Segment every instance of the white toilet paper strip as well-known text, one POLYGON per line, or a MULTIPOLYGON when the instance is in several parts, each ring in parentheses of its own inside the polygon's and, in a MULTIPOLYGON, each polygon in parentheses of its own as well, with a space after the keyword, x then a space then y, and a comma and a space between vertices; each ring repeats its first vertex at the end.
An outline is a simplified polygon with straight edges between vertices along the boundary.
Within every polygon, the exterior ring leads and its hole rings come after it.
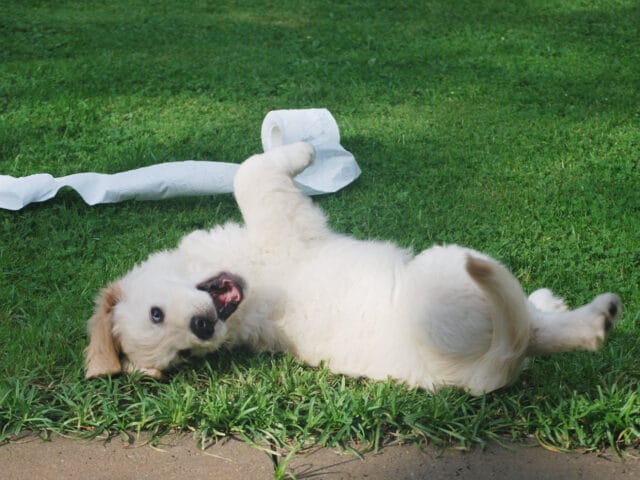
MULTIPOLYGON (((81 173, 56 178, 48 174, 37 174, 18 178, 0 174, 0 209, 19 210, 30 203, 50 200, 62 187, 70 187, 77 191, 87 204, 112 203, 130 199, 143 200, 152 200, 183 196, 209 195, 233 192, 233 179, 239 164, 189 160, 177 162, 164 163, 113 174, 81 173)), ((346 186, 359 176, 360 170, 353 156, 341 146, 338 127, 330 112, 325 109, 307 109, 303 110, 282 110, 269 112, 263 121, 262 130, 262 141, 265 152, 276 146, 306 140, 316 148, 316 160, 314 164, 296 177, 296 181, 307 194, 332 193, 346 186)))

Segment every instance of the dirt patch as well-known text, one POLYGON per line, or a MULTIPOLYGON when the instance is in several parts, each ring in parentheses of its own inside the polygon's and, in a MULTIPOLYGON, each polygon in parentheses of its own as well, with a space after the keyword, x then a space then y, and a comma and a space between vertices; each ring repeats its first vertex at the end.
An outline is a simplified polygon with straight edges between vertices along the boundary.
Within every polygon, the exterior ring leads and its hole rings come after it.
MULTIPOLYGON (((273 479, 273 464, 268 454, 239 440, 224 440, 201 451, 190 435, 165 437, 157 447, 140 441, 129 446, 118 438, 110 441, 86 441, 55 436, 48 442, 35 437, 30 437, 0 446, 0 461, 3 479, 120 479, 166 479, 187 478, 246 479, 273 479)), ((414 446, 392 446, 383 447, 380 452, 365 454, 364 459, 325 448, 294 456, 287 469, 298 478, 357 479, 436 479, 445 478, 468 479, 580 479, 619 480, 640 478, 640 461, 635 450, 622 459, 613 454, 600 455, 555 453, 535 446, 490 447, 484 450, 477 449, 467 452, 452 451, 442 452, 432 449, 422 451, 414 446)))

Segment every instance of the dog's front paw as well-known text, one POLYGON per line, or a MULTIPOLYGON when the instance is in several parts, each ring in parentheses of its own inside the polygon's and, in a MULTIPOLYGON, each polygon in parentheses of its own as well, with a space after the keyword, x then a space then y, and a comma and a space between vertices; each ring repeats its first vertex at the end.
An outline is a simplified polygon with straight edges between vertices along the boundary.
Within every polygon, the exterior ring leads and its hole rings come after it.
POLYGON ((303 142, 298 142, 277 147, 262 154, 256 154, 244 161, 240 166, 234 180, 234 192, 241 208, 244 196, 252 196, 257 187, 270 189, 284 185, 289 185, 289 183, 281 183, 285 177, 293 177, 309 166, 315 158, 315 149, 310 144, 303 142))
POLYGON ((126 359, 123 362, 123 371, 130 375, 136 374, 136 373, 159 380, 163 379, 163 373, 159 370, 154 368, 150 368, 138 367, 131 363, 126 359))
POLYGON ((268 152, 267 155, 271 155, 278 167, 282 169, 292 176, 296 175, 312 164, 315 158, 315 150, 313 146, 305 142, 297 142, 279 147, 268 152))

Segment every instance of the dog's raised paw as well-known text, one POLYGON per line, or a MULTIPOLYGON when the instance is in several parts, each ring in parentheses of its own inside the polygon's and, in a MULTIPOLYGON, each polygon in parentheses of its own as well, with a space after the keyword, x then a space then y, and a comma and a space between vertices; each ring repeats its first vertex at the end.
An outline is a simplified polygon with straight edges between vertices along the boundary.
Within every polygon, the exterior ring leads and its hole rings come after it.
POLYGON ((269 152, 278 155, 278 162, 283 169, 293 176, 301 172, 314 162, 315 156, 315 150, 313 146, 305 142, 297 142, 280 147, 276 150, 269 152))

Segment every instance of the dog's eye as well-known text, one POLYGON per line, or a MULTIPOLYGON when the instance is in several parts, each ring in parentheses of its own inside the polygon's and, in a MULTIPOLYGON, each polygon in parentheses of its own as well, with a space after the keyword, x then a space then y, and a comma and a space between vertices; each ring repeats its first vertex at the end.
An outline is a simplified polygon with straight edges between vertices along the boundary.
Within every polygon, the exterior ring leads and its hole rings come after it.
POLYGON ((161 308, 156 307, 152 307, 150 311, 150 315, 151 321, 155 324, 162 323, 164 319, 164 313, 161 308))

